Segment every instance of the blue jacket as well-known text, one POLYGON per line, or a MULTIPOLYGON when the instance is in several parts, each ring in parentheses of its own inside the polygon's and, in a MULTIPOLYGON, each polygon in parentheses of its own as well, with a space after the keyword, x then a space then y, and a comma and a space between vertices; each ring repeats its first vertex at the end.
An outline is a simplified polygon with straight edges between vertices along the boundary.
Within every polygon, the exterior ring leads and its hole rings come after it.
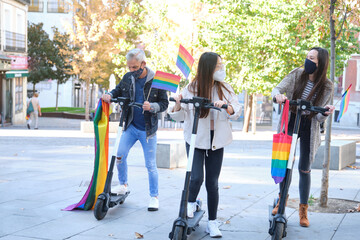
MULTIPOLYGON (((144 91, 144 99, 147 99, 150 89, 151 91, 148 100, 151 106, 151 111, 144 111, 145 125, 145 129, 147 138, 153 136, 156 132, 158 128, 158 120, 157 113, 162 112, 166 110, 168 106, 168 97, 166 91, 161 89, 151 88, 152 83, 155 74, 150 68, 146 67, 147 73, 147 77, 145 82, 144 91)), ((123 77, 119 84, 109 93, 113 98, 120 97, 128 97, 131 101, 135 101, 135 79, 130 71, 123 76, 123 77)), ((129 108, 127 115, 125 116, 124 129, 125 130, 129 127, 133 119, 133 109, 129 108)))

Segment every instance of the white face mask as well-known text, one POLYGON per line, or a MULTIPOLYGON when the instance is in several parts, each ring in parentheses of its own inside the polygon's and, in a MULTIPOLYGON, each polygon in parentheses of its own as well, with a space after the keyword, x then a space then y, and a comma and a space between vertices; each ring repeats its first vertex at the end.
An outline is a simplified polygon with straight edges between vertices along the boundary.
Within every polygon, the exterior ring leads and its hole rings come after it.
POLYGON ((225 69, 220 69, 222 70, 219 70, 215 72, 214 71, 213 79, 216 81, 223 82, 226 77, 226 73, 225 69))

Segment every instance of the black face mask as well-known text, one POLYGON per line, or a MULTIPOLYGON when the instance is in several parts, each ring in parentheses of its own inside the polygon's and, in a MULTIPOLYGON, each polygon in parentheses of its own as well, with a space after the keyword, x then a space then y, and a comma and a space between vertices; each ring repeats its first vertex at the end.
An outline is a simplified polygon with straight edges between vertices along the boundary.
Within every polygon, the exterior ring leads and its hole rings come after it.
POLYGON ((312 61, 306 58, 305 60, 305 64, 304 66, 305 72, 309 74, 313 74, 316 70, 317 68, 316 63, 315 63, 312 61))
POLYGON ((132 72, 132 74, 136 80, 137 79, 140 77, 144 70, 144 68, 141 68, 141 65, 140 68, 137 70, 132 72))

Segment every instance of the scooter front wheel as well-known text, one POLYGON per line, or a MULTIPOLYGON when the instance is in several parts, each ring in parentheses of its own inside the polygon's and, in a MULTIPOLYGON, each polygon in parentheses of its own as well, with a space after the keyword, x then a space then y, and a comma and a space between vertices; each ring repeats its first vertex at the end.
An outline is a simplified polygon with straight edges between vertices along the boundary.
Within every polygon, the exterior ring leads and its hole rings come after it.
POLYGON ((277 222, 275 227, 274 234, 273 234, 271 239, 274 240, 282 240, 285 226, 285 224, 281 222, 277 222))
POLYGON ((97 220, 101 220, 106 216, 107 212, 107 210, 104 210, 105 200, 101 198, 98 198, 94 208, 94 215, 97 220))
POLYGON ((180 226, 176 226, 174 230, 174 232, 172 240, 178 240, 187 239, 186 235, 184 239, 183 237, 184 231, 184 228, 180 226))

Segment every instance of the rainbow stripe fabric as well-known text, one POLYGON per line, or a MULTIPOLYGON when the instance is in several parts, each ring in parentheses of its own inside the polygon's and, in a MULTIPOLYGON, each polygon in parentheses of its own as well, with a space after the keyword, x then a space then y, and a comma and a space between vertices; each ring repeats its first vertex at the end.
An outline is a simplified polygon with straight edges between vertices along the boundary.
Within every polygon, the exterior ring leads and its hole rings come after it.
POLYGON ((187 79, 190 73, 192 66, 194 62, 194 59, 186 49, 181 45, 180 44, 176 65, 182 72, 186 78, 187 79))
POLYGON ((107 175, 108 165, 109 128, 109 103, 103 102, 100 98, 94 119, 95 146, 95 152, 94 169, 91 181, 86 192, 82 198, 78 203, 71 205, 62 210, 70 211, 76 209, 84 210, 88 210, 92 209, 95 205, 98 195, 103 192, 107 175))
POLYGON ((288 128, 289 106, 289 101, 286 101, 284 105, 282 116, 281 125, 281 132, 273 135, 272 161, 271 166, 271 174, 276 184, 282 182, 286 174, 287 164, 289 157, 291 146, 292 140, 292 136, 288 136, 288 128), (282 132, 282 130, 285 126, 285 132, 282 132))
POLYGON ((153 88, 161 89, 173 92, 175 93, 179 84, 181 77, 176 75, 171 74, 159 71, 156 71, 156 73, 151 86, 153 88))
POLYGON ((337 122, 339 122, 341 117, 342 117, 344 113, 345 114, 346 110, 347 111, 350 100, 350 90, 352 86, 352 84, 350 84, 350 85, 347 90, 346 90, 342 96, 342 98, 340 106, 339 114, 337 120, 337 122))

